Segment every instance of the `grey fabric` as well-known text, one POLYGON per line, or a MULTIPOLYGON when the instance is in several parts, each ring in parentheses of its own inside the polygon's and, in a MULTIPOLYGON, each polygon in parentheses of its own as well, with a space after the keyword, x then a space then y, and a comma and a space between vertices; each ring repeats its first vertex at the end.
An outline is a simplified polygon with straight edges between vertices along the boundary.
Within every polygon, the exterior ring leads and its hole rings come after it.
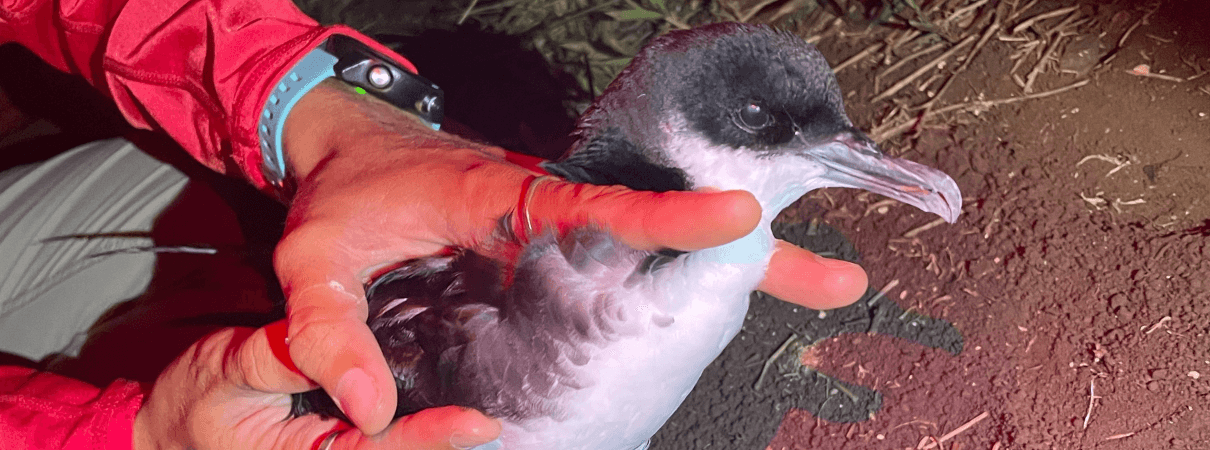
POLYGON ((168 165, 147 156, 125 140, 106 140, 83 145, 39 164, 22 166, 0 173, 0 350, 35 360, 57 353, 74 356, 89 327, 106 311, 119 302, 138 296, 148 285, 155 262, 154 253, 97 254, 118 249, 150 245, 149 233, 156 218, 176 197, 187 184, 186 176, 168 165))

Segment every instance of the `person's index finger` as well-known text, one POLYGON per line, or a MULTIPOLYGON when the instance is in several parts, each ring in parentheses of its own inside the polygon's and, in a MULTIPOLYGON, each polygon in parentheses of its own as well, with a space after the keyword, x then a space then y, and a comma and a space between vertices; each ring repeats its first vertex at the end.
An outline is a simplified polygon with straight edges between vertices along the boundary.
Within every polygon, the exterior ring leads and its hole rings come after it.
POLYGON ((669 248, 679 250, 696 250, 721 245, 745 236, 755 228, 761 217, 761 207, 752 194, 744 191, 704 192, 671 191, 660 193, 635 191, 619 186, 599 186, 552 181, 534 187, 537 191, 527 206, 533 223, 561 227, 591 225, 602 227, 631 247, 646 250, 669 248))

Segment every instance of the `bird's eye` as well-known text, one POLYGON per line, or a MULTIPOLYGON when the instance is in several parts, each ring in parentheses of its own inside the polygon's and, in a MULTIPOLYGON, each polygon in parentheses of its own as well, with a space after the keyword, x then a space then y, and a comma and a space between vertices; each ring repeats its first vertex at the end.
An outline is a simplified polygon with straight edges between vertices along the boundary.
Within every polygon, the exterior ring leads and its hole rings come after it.
POLYGON ((773 123, 773 116, 762 105, 755 103, 750 103, 740 110, 737 115, 740 123, 747 131, 752 132, 763 129, 773 123))

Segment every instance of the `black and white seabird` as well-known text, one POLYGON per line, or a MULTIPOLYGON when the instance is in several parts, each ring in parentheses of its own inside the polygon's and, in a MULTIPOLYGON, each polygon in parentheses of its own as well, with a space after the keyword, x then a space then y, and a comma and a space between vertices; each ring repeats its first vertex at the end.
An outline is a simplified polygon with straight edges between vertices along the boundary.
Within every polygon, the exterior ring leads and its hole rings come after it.
MULTIPOLYGON (((753 193, 763 208, 762 222, 750 235, 724 246, 687 253, 638 251, 627 247, 602 231, 584 228, 558 236, 547 235, 527 244, 513 265, 470 252, 411 260, 367 287, 371 326, 398 381, 398 417, 431 407, 457 405, 476 408, 503 421, 502 438, 477 449, 534 450, 641 450, 689 393, 702 372, 740 330, 751 294, 763 277, 775 244, 769 225, 781 210, 816 187, 857 187, 908 203, 953 222, 961 210, 960 192, 951 177, 925 166, 886 156, 846 116, 836 78, 819 51, 798 37, 763 26, 727 23, 668 33, 648 44, 578 121, 577 143, 563 160, 542 165, 549 172, 577 182, 624 185, 641 190, 742 189, 753 193)), ((295 397, 295 413, 319 412, 342 416, 323 392, 315 391, 295 397)))

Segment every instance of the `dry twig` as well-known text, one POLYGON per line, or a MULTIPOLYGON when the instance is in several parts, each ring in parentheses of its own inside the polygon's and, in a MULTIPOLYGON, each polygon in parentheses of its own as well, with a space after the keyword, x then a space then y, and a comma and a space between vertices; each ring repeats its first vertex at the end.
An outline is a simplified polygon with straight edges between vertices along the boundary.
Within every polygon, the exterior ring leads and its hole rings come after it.
POLYGON ((1167 322, 1171 321, 1173 317, 1167 316, 1162 317, 1157 323, 1151 326, 1144 334, 1150 334, 1160 328, 1165 326, 1167 322))
POLYGON ((924 447, 925 450, 933 448, 942 444, 946 441, 974 426, 974 425, 988 417, 989 413, 985 411, 971 420, 939 438, 935 441, 937 445, 930 444, 924 447))
POLYGON ((1117 44, 1118 49, 1122 48, 1124 44, 1133 31, 1148 20, 1151 15, 1158 11, 1159 3, 1157 2, 1150 10, 1143 14, 1143 16, 1130 27, 1126 31, 1119 40, 1117 44))
POLYGON ((898 61, 885 69, 874 77, 878 80, 899 69, 909 62, 917 58, 926 54, 931 53, 944 47, 946 43, 940 42, 926 48, 913 53, 902 58, 898 61))
POLYGON ((769 369, 775 364, 777 359, 787 350, 792 343, 798 341, 798 336, 795 334, 791 334, 785 341, 766 361, 758 378, 753 387, 754 390, 759 390, 766 375, 769 369))
POLYGON ((1011 34, 1017 34, 1038 22, 1047 19, 1067 14, 1077 10, 1078 6, 1073 6, 1071 7, 1063 8, 1044 13, 1039 14, 1025 20, 1016 26, 1011 30, 1011 34))
POLYGON ((949 77, 933 96, 931 100, 922 105, 920 108, 926 111, 931 110, 935 103, 939 100, 959 74, 965 70, 978 53, 986 44, 994 34, 998 32, 1001 26, 997 13, 997 17, 993 17, 992 22, 985 31, 983 35, 973 48, 966 56, 963 62, 949 77))
POLYGON ((905 238, 910 238, 914 237, 919 234, 930 229, 946 223, 946 220, 943 218, 939 218, 930 222, 908 231, 902 236, 905 238))
POLYGON ((867 207, 863 217, 868 216, 873 212, 881 208, 892 206, 901 203, 897 200, 891 199, 884 199, 884 200, 874 203, 867 207))
POLYGON ((874 97, 871 101, 878 101, 886 98, 894 94, 931 69, 941 62, 954 54, 963 47, 974 42, 977 38, 974 34, 966 38, 933 60, 925 64, 915 71, 879 95, 874 97))
POLYGON ((1169 81, 1179 83, 1186 81, 1185 79, 1168 75, 1153 73, 1150 70, 1150 66, 1145 64, 1141 64, 1130 70, 1125 71, 1133 75, 1169 81))
POLYGON ((1014 20, 1022 14, 1032 8, 1040 0, 1032 0, 1022 8, 1017 8, 1018 2, 1013 3, 1013 10, 1009 15, 1008 20, 1010 21, 1014 20))
POLYGON ((882 48, 886 44, 880 43, 876 43, 871 45, 862 51, 846 60, 837 66, 832 70, 836 73, 838 73, 844 69, 856 63, 882 48))
POLYGON ((867 302, 867 305, 871 305, 880 299, 884 297, 891 290, 899 284, 899 279, 894 279, 888 283, 867 302))
POLYGON ((976 101, 952 105, 922 114, 916 120, 908 120, 900 124, 881 129, 872 130, 870 134, 872 139, 877 142, 881 142, 905 131, 914 125, 935 116, 954 111, 967 109, 976 110, 988 110, 992 107, 1055 95, 1084 86, 1089 83, 1090 79, 1083 79, 1066 86, 1043 92, 1017 97, 985 101, 976 101))
POLYGON ((968 13, 982 6, 988 2, 988 0, 980 0, 958 9, 953 12, 945 19, 941 22, 943 26, 953 22, 959 18, 964 16, 968 13))
POLYGON ((1087 429, 1094 403, 1096 399, 1101 398, 1095 395, 1095 378, 1090 381, 1090 400, 1087 412, 1083 422, 1083 429, 1087 429))
POLYGON ((1049 42, 1039 57, 1038 61, 1025 78, 1025 83, 1022 90, 1027 94, 1032 92, 1033 85, 1039 75, 1049 62, 1053 60, 1052 55, 1057 49, 1064 36, 1063 30, 1075 20, 1080 15, 1079 11, 1074 11, 1064 19, 1061 23, 1045 33, 1048 36, 1049 42))

